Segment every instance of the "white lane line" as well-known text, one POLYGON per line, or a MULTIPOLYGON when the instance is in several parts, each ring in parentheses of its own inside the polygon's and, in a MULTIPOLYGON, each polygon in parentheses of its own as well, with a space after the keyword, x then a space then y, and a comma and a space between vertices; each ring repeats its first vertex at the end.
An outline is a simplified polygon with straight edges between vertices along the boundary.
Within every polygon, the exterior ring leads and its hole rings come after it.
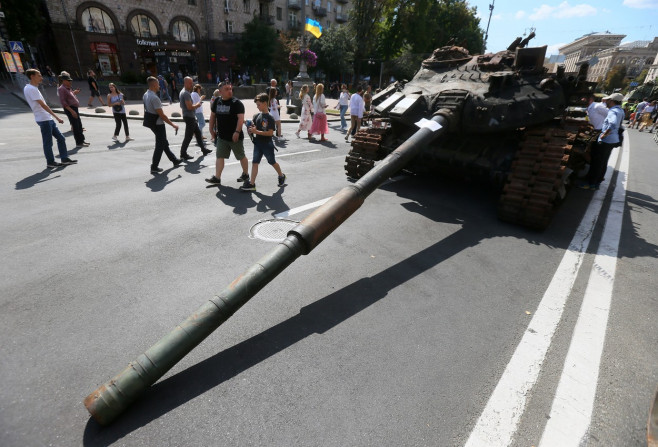
POLYGON ((601 358, 603 350, 613 290, 626 194, 628 165, 628 146, 624 144, 619 172, 598 250, 592 267, 580 312, 553 402, 549 418, 540 443, 540 447, 560 446, 565 447, 572 446, 577 447, 585 443, 591 420, 596 392, 601 358))
POLYGON ((272 215, 275 218, 285 218, 305 211, 311 209, 321 206, 328 201, 331 197, 323 199, 318 201, 308 204, 295 208, 272 215))
MULTIPOLYGON (((498 447, 510 445, 525 407, 528 394, 536 382, 547 351, 559 322, 590 241, 593 230, 598 219, 609 183, 594 194, 570 244, 561 261, 530 323, 472 432, 465 447, 498 447)), ((615 150, 609 161, 606 176, 612 179, 612 173, 619 153, 615 150)))
MULTIPOLYGON (((322 199, 312 203, 308 204, 275 214, 272 216, 275 218, 284 218, 315 208, 319 207, 331 199, 331 197, 322 199)), ((389 179, 382 184, 382 186, 391 183, 399 181, 408 178, 405 176, 401 175, 389 179)))
MULTIPOLYGON (((303 154, 315 152, 320 152, 319 148, 314 150, 302 151, 298 152, 282 154, 276 154, 276 158, 279 158, 303 154)), ((225 166, 237 165, 241 162, 237 161, 235 162, 226 163, 225 166)), ((205 166, 208 167, 212 167, 214 170, 214 164, 211 166, 205 166)), ((196 152, 200 152, 200 149, 199 151, 196 152)))

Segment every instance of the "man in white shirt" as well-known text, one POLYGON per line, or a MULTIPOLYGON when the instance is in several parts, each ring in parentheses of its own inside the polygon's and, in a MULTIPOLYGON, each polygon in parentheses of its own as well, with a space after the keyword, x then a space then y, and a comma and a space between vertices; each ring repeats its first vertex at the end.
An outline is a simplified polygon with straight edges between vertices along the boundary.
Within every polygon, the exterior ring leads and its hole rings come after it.
POLYGON ((352 95, 350 100, 349 107, 350 111, 351 125, 345 137, 345 141, 348 141, 350 135, 354 135, 358 131, 360 127, 365 105, 362 97, 363 91, 363 87, 358 85, 357 92, 353 95, 352 95))
POLYGON ((640 122, 640 118, 642 114, 645 107, 649 104, 648 99, 649 98, 644 98, 642 102, 641 102, 636 106, 634 120, 631 122, 630 127, 631 129, 635 127, 636 128, 639 126, 640 122))
POLYGON ((607 116, 609 110, 606 105, 602 102, 597 102, 594 95, 590 95, 588 99, 589 104, 587 108, 587 115, 590 123, 594 128, 595 130, 600 131, 602 127, 604 121, 607 116))
POLYGON ((33 112, 35 119, 41 130, 43 145, 43 149, 47 162, 47 168, 52 169, 66 165, 70 165, 78 162, 69 158, 67 150, 65 137, 61 133, 53 120, 54 117, 60 124, 64 121, 58 117, 49 107, 46 103, 38 88, 44 78, 39 71, 35 69, 29 69, 25 72, 30 82, 24 87, 24 95, 33 112), (53 136, 57 140, 57 144, 61 163, 55 161, 52 148, 53 144, 52 140, 53 136))

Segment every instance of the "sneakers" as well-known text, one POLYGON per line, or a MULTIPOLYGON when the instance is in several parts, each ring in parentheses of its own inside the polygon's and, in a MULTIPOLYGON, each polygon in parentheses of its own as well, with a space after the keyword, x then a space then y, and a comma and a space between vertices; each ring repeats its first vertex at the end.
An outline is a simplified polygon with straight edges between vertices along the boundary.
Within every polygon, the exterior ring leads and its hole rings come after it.
POLYGON ((175 167, 177 167, 186 160, 182 159, 184 158, 180 158, 173 161, 173 166, 175 167))
POLYGON ((248 180, 244 182, 244 183, 240 188, 240 190, 247 191, 255 191, 256 189, 256 185, 251 183, 248 180))
POLYGON ((150 173, 151 172, 153 174, 157 174, 163 172, 164 170, 164 169, 157 167, 151 167, 150 173))
POLYGON ((205 181, 211 184, 216 185, 221 185, 221 179, 218 178, 214 175, 210 178, 205 179, 205 181))
POLYGON ((135 139, 130 137, 131 136, 126 136, 126 140, 125 140, 126 142, 131 141, 132 141, 135 139))
POLYGON ((237 180, 239 182, 248 182, 249 180, 249 175, 247 173, 243 173, 237 180))
POLYGON ((79 143, 81 144, 76 144, 76 147, 86 147, 90 146, 90 143, 89 143, 85 141, 86 142, 79 143))
POLYGON ((47 164, 47 168, 52 169, 63 166, 63 164, 55 161, 53 162, 48 162, 47 164))
POLYGON ((208 149, 204 148, 200 151, 204 154, 202 155, 207 155, 213 152, 213 150, 212 149, 208 149))
POLYGON ((278 186, 280 187, 285 185, 286 178, 287 178, 285 174, 282 174, 284 175, 278 177, 278 186))
POLYGON ((69 165, 76 164, 77 162, 77 160, 73 160, 69 158, 63 158, 61 164, 62 165, 69 165))
POLYGON ((194 157, 186 153, 181 153, 181 159, 188 160, 190 160, 194 158, 194 157))
POLYGON ((297 132, 295 132, 296 137, 299 138, 300 138, 300 134, 298 130, 297 132))
POLYGON ((112 140, 116 142, 117 140, 118 142, 118 136, 114 135, 113 137, 112 135, 112 140))

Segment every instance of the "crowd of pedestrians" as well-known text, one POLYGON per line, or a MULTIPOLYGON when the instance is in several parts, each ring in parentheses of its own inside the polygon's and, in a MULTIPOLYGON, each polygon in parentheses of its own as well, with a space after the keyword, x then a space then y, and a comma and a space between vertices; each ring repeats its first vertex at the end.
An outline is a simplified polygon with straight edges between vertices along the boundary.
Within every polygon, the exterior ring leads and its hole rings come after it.
MULTIPOLYGON (((286 177, 275 158, 274 138, 283 139, 278 86, 273 78, 266 93, 260 94, 254 100, 259 111, 250 119, 245 119, 245 108, 243 102, 234 97, 232 84, 227 81, 221 81, 212 96, 209 121, 210 135, 216 149, 215 174, 205 181, 214 185, 221 185, 221 178, 226 160, 232 152, 241 165, 242 173, 237 180, 243 183, 241 190, 255 191, 259 165, 264 157, 277 173, 278 186, 285 186, 286 177), (250 176, 248 162, 244 149, 244 133, 241 127, 246 124, 249 138, 254 142, 254 152, 250 176)), ((214 151, 207 147, 207 138, 201 133, 206 123, 203 111, 203 88, 189 77, 179 80, 183 87, 177 95, 185 125, 185 132, 179 155, 175 155, 170 148, 165 125, 171 126, 177 134, 179 127, 163 112, 163 101, 173 102, 174 94, 169 95, 168 87, 177 80, 173 73, 168 80, 163 76, 150 76, 147 80, 147 89, 143 96, 144 112, 143 126, 148 128, 154 133, 155 143, 150 169, 152 174, 158 174, 164 171, 159 165, 164 154, 175 167, 194 158, 186 152, 194 136, 204 157, 214 151)), ((68 156, 65 138, 54 122, 64 123, 47 105, 38 87, 44 80, 39 70, 31 69, 26 72, 30 83, 24 88, 24 95, 33 112, 42 134, 44 155, 49 169, 77 163, 68 156), (53 154, 53 137, 57 142, 61 163, 56 161, 53 154)), ((326 110, 329 106, 324 93, 324 84, 314 84, 312 92, 307 84, 302 87, 299 96, 302 102, 300 124, 296 135, 305 130, 309 140, 313 141, 313 135, 320 135, 320 141, 328 141, 329 129, 326 110)), ((103 101, 94 71, 89 69, 88 80, 90 92, 88 107, 92 107, 96 97, 102 105, 111 107, 115 123, 115 128, 111 139, 117 142, 122 128, 125 134, 125 141, 131 141, 124 94, 113 82, 108 85, 107 104, 103 101)), ((70 123, 77 148, 91 145, 85 139, 84 130, 79 111, 78 89, 72 89, 72 78, 68 72, 64 71, 59 74, 58 98, 70 123)), ((353 135, 358 129, 364 110, 361 86, 354 95, 350 95, 345 84, 336 106, 341 112, 341 131, 347 130, 345 115, 350 107, 352 123, 350 130, 353 135)), ((289 105, 293 92, 293 84, 289 80, 285 85, 285 94, 289 105)), ((51 85, 53 75, 51 71, 46 81, 51 85)))

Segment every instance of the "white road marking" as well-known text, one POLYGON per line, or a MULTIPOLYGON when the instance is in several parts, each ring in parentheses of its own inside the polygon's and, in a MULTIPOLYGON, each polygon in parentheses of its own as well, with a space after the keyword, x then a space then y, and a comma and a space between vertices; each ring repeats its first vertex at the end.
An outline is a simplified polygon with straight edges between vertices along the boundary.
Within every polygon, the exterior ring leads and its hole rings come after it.
MULTIPOLYGON (((510 445, 525 407, 528 394, 536 382, 543 362, 564 309, 591 238, 592 233, 598 219, 609 184, 605 183, 604 188, 594 194, 570 244, 561 261, 531 321, 496 387, 468 439, 465 447, 498 447, 510 445)), ((612 178, 612 173, 619 153, 615 150, 609 160, 606 178, 612 178)))
POLYGON ((275 214, 273 217, 278 218, 285 218, 305 211, 311 209, 316 208, 321 206, 325 203, 330 200, 331 197, 323 199, 318 201, 308 204, 295 208, 275 214))
POLYGON ((559 446, 563 447, 584 445, 590 424, 593 409, 612 296, 626 195, 629 147, 625 144, 622 149, 620 168, 600 243, 591 271, 580 312, 553 402, 549 418, 540 443, 540 447, 559 446))

